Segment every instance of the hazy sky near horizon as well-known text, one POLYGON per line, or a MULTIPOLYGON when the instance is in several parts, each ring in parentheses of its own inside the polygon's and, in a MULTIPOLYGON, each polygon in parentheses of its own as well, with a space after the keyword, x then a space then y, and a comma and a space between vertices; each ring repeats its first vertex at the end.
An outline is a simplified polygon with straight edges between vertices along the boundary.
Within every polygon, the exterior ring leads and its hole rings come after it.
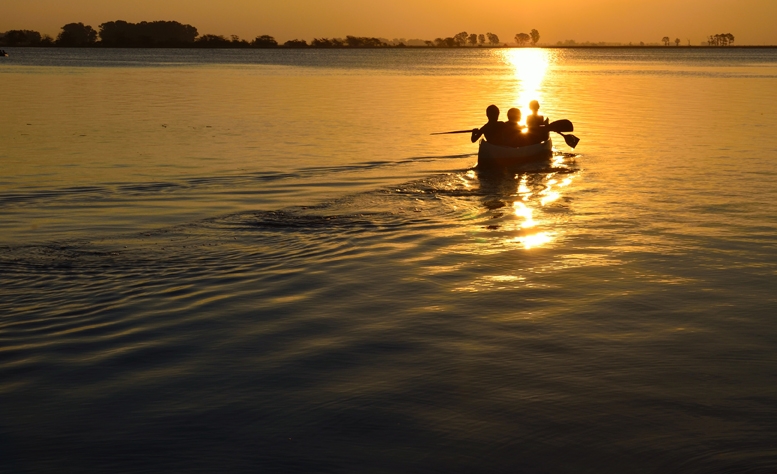
POLYGON ((270 34, 280 41, 296 38, 310 40, 315 37, 374 36, 378 37, 431 39, 453 35, 461 31, 478 33, 493 32, 500 36, 502 42, 512 41, 514 34, 536 28, 541 34, 541 44, 568 40, 599 42, 659 42, 662 37, 680 38, 683 44, 698 44, 711 34, 730 32, 736 36, 736 44, 777 44, 777 29, 772 25, 777 15, 777 0, 490 0, 480 3, 469 0, 393 0, 389 2, 374 2, 362 0, 112 0, 5 0, 0 19, 0 32, 12 29, 32 29, 55 36, 63 25, 70 22, 83 22, 97 28, 100 23, 119 19, 129 21, 174 20, 194 25, 201 34, 237 35, 249 39, 261 34, 270 34))

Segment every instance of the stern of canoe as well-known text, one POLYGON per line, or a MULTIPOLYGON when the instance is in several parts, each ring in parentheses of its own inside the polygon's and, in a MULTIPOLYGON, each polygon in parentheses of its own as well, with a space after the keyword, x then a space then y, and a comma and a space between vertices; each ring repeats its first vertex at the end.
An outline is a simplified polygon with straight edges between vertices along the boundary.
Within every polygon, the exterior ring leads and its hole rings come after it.
POLYGON ((552 156, 552 140, 549 139, 541 143, 518 148, 493 145, 481 139, 479 146, 478 163, 478 169, 507 169, 519 167, 526 164, 548 159, 552 156))

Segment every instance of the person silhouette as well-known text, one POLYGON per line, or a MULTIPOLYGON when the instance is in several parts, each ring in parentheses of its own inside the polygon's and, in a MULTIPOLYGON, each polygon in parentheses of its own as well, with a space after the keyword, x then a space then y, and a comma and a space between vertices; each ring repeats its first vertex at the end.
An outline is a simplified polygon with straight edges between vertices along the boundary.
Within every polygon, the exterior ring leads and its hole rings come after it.
POLYGON ((532 136, 532 142, 541 142, 547 140, 549 137, 549 132, 541 128, 549 123, 548 119, 538 113, 540 106, 539 102, 536 100, 532 100, 529 105, 529 107, 532 112, 527 118, 526 122, 529 132, 532 136))
POLYGON ((519 109, 515 108, 510 108, 507 113, 508 120, 504 125, 504 135, 506 144, 515 147, 519 147, 525 144, 525 137, 523 133, 524 127, 519 124, 521 117, 521 113, 519 109))
POLYGON ((488 121, 485 125, 478 129, 473 129, 471 139, 472 143, 476 142, 481 136, 485 136, 486 140, 490 143, 498 145, 504 145, 504 123, 499 121, 500 110, 497 106, 492 104, 487 107, 486 114, 488 121))
POLYGON ((532 100, 529 105, 529 107, 532 113, 527 117, 527 125, 531 130, 547 123, 547 119, 543 116, 538 114, 540 106, 539 102, 536 100, 532 100))

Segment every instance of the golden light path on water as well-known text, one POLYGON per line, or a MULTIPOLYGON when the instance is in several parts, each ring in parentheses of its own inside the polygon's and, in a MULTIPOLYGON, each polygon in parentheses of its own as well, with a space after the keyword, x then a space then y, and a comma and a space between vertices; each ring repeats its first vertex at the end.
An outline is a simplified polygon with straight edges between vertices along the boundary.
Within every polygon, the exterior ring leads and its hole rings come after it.
MULTIPOLYGON (((486 218, 490 225, 482 226, 482 221, 477 225, 488 230, 479 230, 476 238, 482 245, 470 248, 465 251, 485 255, 491 255, 516 251, 529 252, 551 245, 559 240, 561 232, 557 227, 566 207, 562 200, 564 192, 574 181, 576 174, 569 173, 565 163, 565 155, 552 158, 551 167, 564 171, 535 173, 530 172, 497 178, 502 191, 498 200, 488 195, 482 204, 487 208, 487 212, 481 216, 486 218)), ((467 286, 457 289, 461 291, 477 291, 510 281, 525 281, 525 274, 499 274, 481 277, 467 286)), ((466 188, 472 188, 472 183, 480 178, 481 184, 484 177, 471 170, 461 179, 466 188)))
POLYGON ((513 68, 516 81, 515 86, 514 102, 511 106, 520 109, 522 113, 522 123, 525 123, 525 118, 529 112, 528 105, 530 101, 535 100, 543 103, 542 85, 555 53, 544 49, 532 48, 515 48, 509 49, 496 50, 494 54, 500 56, 502 61, 513 68))
MULTIPOLYGON (((519 181, 515 196, 519 199, 512 204, 513 215, 520 221, 513 230, 520 234, 507 239, 505 247, 509 248, 517 244, 526 250, 541 247, 553 241, 555 236, 554 232, 542 229, 544 222, 536 216, 538 210, 560 199, 560 189, 569 185, 573 177, 558 179, 551 174, 544 177, 541 183, 534 183, 530 186, 528 175, 516 176, 519 181)), ((549 50, 534 48, 517 48, 499 50, 494 52, 501 60, 512 67, 515 80, 515 90, 511 107, 519 108, 522 113, 522 124, 530 112, 528 105, 533 99, 543 103, 543 87, 550 65, 555 59, 555 53, 549 50)), ((555 157, 553 166, 562 165, 563 157, 555 157)))
POLYGON ((543 188, 535 193, 529 188, 527 175, 521 176, 517 192, 520 200, 513 202, 513 213, 517 218, 522 220, 519 225, 520 235, 511 239, 512 242, 518 243, 528 250, 545 245, 553 241, 555 233, 549 231, 541 230, 543 222, 535 218, 536 211, 553 203, 561 197, 560 189, 569 185, 574 177, 568 176, 562 179, 555 178, 553 173, 544 178, 543 188), (535 199, 531 198, 536 195, 535 199))
MULTIPOLYGON (((494 200, 492 195, 486 196, 483 204, 487 209, 486 213, 480 215, 493 224, 484 227, 481 219, 478 224, 479 229, 476 239, 481 245, 458 250, 483 255, 506 254, 519 259, 522 252, 532 252, 558 243, 563 231, 559 229, 559 218, 564 216, 563 191, 571 185, 576 177, 576 173, 569 173, 565 163, 565 156, 556 156, 551 160, 550 166, 565 171, 536 173, 528 172, 497 178, 502 196, 494 200)), ((456 291, 475 292, 489 290, 506 285, 523 284, 530 278, 522 271, 501 271, 495 274, 481 276, 463 286, 456 288, 456 291)), ((472 169, 463 177, 459 177, 467 189, 471 189, 474 181, 485 179, 472 169)))

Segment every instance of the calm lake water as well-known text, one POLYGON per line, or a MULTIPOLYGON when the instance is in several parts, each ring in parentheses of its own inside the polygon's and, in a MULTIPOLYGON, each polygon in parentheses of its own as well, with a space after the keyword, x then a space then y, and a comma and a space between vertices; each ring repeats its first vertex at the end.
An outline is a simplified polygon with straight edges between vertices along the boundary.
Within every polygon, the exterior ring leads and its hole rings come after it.
POLYGON ((277 472, 774 473, 777 467, 777 142, 777 49, 469 50, 244 51, 11 49, 0 61, 0 294, 0 472, 277 472), (570 118, 581 143, 573 153, 557 138, 554 163, 507 175, 483 175, 474 170, 477 148, 466 135, 430 136, 432 132, 470 128, 484 124, 487 104, 526 109, 535 98, 550 119, 570 118))

